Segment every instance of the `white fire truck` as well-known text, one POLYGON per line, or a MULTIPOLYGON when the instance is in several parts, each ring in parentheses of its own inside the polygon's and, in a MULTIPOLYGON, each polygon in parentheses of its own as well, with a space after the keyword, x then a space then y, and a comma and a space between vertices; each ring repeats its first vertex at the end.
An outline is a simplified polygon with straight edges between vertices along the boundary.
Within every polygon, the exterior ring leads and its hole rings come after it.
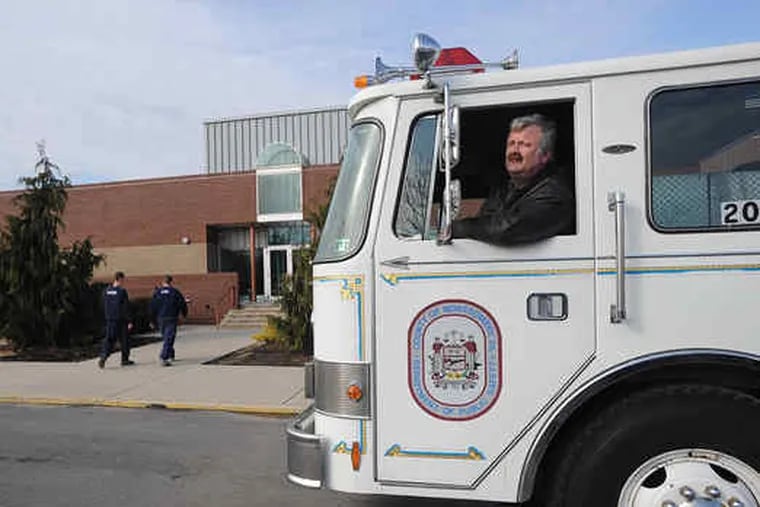
POLYGON ((314 264, 314 364, 307 372, 307 390, 315 403, 288 426, 288 478, 297 484, 356 493, 450 498, 580 507, 760 506, 760 324, 755 314, 760 314, 760 43, 597 62, 519 69, 514 56, 496 65, 479 62, 463 48, 442 51, 432 38, 419 34, 413 43, 415 68, 389 67, 376 60, 376 72, 349 105, 352 127, 329 214, 314 264), (575 193, 575 231, 530 244, 503 246, 452 237, 452 220, 474 212, 504 172, 505 139, 512 119, 537 112, 558 125, 554 158, 575 193))

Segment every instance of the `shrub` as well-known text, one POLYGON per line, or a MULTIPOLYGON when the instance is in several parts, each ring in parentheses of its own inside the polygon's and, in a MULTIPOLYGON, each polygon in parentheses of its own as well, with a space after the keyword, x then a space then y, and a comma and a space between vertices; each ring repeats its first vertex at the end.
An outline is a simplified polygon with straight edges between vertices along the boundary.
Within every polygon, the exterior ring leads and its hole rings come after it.
POLYGON ((133 325, 132 333, 136 334, 150 332, 152 319, 151 316, 150 306, 151 298, 136 298, 129 301, 130 310, 129 308, 130 314, 133 325))

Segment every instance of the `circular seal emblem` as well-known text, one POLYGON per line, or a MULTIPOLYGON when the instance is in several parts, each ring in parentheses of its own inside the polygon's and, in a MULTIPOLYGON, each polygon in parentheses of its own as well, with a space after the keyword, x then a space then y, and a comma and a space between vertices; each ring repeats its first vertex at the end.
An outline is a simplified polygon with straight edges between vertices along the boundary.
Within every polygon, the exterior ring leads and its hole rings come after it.
POLYGON ((478 304, 465 300, 441 300, 426 307, 417 314, 410 325, 408 336, 408 378, 411 394, 417 404, 430 415, 441 419, 459 421, 474 419, 487 412, 497 399, 501 389, 501 335, 498 325, 490 313, 478 304))

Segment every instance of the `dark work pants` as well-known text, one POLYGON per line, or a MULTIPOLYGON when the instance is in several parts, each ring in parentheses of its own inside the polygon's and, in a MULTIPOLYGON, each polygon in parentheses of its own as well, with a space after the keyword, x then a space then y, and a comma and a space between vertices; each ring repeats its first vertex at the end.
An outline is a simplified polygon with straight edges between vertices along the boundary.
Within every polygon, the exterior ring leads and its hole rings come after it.
POLYGON ((163 344, 160 356, 160 360, 165 360, 174 359, 175 355, 174 346, 178 321, 177 319, 170 319, 166 318, 160 320, 159 324, 162 337, 163 337, 163 344))
POLYGON ((105 328, 105 336, 102 343, 101 358, 108 359, 117 338, 119 340, 121 352, 121 362, 124 363, 129 360, 130 350, 127 326, 127 322, 123 320, 107 320, 105 328))

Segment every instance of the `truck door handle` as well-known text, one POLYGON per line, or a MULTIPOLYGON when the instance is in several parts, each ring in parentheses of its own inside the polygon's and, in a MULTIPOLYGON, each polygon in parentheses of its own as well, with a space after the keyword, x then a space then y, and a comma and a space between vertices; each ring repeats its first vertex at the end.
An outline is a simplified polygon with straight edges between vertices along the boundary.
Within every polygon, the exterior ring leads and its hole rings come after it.
POLYGON ((615 214, 615 248, 616 270, 616 302, 610 306, 610 319, 611 323, 616 324, 622 323, 626 318, 625 266, 625 194, 620 191, 608 193, 608 210, 615 214))
POLYGON ((386 260, 381 262, 382 265, 396 268, 405 269, 409 269, 408 265, 410 260, 409 256, 404 256, 386 260))

